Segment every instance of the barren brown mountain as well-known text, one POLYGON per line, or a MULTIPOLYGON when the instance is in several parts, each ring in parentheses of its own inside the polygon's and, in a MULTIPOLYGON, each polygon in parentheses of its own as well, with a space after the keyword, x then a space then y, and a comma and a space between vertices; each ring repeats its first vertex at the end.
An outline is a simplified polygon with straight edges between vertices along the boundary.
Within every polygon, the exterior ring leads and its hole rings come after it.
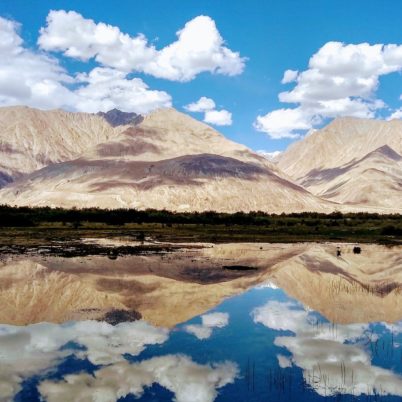
MULTIPOLYGON (((261 210, 272 212, 305 211, 329 211, 334 209, 334 204, 322 200, 287 179, 274 164, 242 145, 230 141, 210 127, 173 109, 162 109, 148 115, 137 126, 118 126, 114 129, 109 128, 109 138, 104 142, 98 141, 78 158, 59 163, 53 163, 10 184, 0 192, 0 200, 15 205, 78 207, 89 207, 94 206, 106 208, 131 207, 141 209, 149 208, 191 211, 215 210, 227 212, 261 210)), ((97 121, 102 117, 80 114, 97 121)))
POLYGON ((70 160, 76 158, 88 149, 99 143, 107 141, 126 128, 121 126, 114 128, 101 116, 84 113, 71 113, 60 110, 43 111, 23 106, 0 108, 0 187, 23 175, 34 171, 50 164, 70 160))
POLYGON ((402 120, 385 121, 351 118, 337 118, 326 127, 307 136, 289 147, 290 148, 278 157, 278 166, 298 183, 314 194, 323 198, 345 204, 355 205, 363 207, 378 207, 391 212, 402 212, 402 120))
POLYGON ((201 211, 212 210, 227 212, 260 210, 273 213, 310 211, 329 212, 336 210, 347 211, 402 212, 402 121, 379 121, 349 118, 336 119, 326 127, 305 137, 283 153, 275 164, 244 146, 229 140, 209 126, 171 108, 158 110, 144 117, 115 110, 101 114, 75 113, 58 110, 45 112, 25 107, 0 108, 0 188, 0 202, 14 205, 75 207, 128 208, 144 209, 149 208, 185 211, 201 211))

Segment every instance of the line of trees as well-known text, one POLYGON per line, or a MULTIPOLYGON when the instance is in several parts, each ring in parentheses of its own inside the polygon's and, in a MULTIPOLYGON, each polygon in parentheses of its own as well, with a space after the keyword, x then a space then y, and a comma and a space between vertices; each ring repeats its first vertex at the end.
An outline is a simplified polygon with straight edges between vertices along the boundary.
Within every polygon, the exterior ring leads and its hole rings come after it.
POLYGON ((311 212, 284 214, 270 214, 260 211, 251 212, 222 213, 212 211, 202 212, 174 212, 163 210, 153 210, 117 209, 109 210, 96 208, 70 209, 43 207, 34 208, 26 207, 15 207, 0 205, 0 226, 24 227, 33 226, 46 222, 74 223, 79 222, 102 223, 112 225, 122 225, 126 223, 140 223, 185 224, 246 225, 266 226, 274 223, 278 224, 291 225, 300 222, 308 226, 315 226, 324 221, 329 222, 334 226, 356 222, 381 221, 391 221, 396 229, 401 225, 402 217, 398 214, 384 215, 368 213, 348 213, 334 212, 330 214, 311 212))

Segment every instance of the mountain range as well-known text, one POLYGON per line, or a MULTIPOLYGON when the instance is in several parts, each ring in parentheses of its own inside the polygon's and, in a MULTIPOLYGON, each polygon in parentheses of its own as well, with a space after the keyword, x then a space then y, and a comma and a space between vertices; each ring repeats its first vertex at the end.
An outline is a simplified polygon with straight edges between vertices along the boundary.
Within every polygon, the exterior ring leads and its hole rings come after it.
POLYGON ((271 161, 246 147, 231 141, 209 126, 171 108, 157 110, 145 116, 113 110, 97 114, 68 112, 60 110, 43 111, 25 107, 7 107, 0 110, 0 204, 42 206, 159 209, 182 211, 199 211, 214 210, 222 212, 251 211, 259 210, 274 213, 311 211, 330 212, 337 210, 348 211, 402 212, 402 121, 380 121, 350 118, 336 119, 326 127, 306 136, 271 161))

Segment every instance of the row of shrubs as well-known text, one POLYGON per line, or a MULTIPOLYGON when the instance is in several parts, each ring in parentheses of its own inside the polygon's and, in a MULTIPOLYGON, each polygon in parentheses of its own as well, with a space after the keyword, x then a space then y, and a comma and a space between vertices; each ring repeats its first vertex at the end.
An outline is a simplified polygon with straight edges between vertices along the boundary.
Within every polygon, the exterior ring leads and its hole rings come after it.
POLYGON ((77 222, 102 223, 110 225, 122 225, 126 223, 158 223, 170 225, 175 224, 229 225, 266 226, 287 226, 304 225, 308 227, 316 227, 321 225, 330 226, 351 226, 371 224, 377 226, 384 223, 383 234, 390 235, 402 235, 402 217, 398 214, 383 215, 367 213, 344 214, 340 212, 334 212, 330 214, 311 212, 284 214, 270 214, 260 211, 246 213, 240 212, 231 214, 211 211, 203 212, 174 212, 163 210, 152 210, 119 209, 109 210, 96 208, 70 209, 43 207, 38 208, 20 207, 15 207, 0 205, 0 226, 7 227, 31 227, 46 222, 52 223, 56 222, 69 223, 73 225, 77 222))

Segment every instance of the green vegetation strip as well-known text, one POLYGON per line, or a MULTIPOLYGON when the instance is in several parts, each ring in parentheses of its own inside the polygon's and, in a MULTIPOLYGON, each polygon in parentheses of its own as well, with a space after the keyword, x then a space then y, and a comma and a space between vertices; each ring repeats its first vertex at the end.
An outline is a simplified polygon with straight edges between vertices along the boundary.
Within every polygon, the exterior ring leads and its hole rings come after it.
POLYGON ((141 211, 130 209, 104 210, 93 208, 86 209, 36 208, 0 206, 0 246, 11 246, 32 247, 45 246, 57 242, 64 244, 78 241, 83 238, 116 238, 123 237, 142 241, 147 238, 163 242, 288 242, 314 241, 359 242, 393 244, 402 244, 402 216, 398 214, 386 215, 364 213, 344 214, 337 212, 331 214, 309 213, 299 213, 275 215, 262 212, 238 213, 231 214, 214 212, 192 213, 178 213, 167 211, 149 210, 141 211))

